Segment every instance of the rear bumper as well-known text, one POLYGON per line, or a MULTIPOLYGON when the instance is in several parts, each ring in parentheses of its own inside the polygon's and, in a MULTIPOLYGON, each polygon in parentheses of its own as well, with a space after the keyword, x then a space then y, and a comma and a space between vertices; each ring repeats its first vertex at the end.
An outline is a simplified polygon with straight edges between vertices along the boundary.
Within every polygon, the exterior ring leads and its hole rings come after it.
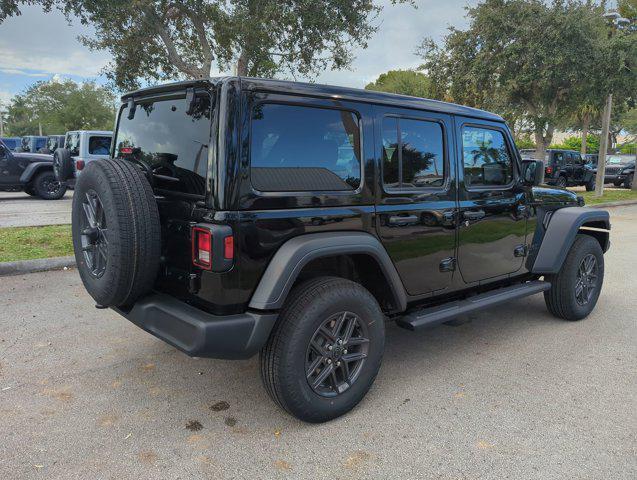
POLYGON ((278 315, 253 312, 249 311, 241 314, 224 316, 213 315, 166 295, 160 294, 152 294, 137 301, 129 311, 113 308, 120 314, 141 328, 191 356, 230 359, 240 359, 249 358, 258 352, 265 344, 278 315))

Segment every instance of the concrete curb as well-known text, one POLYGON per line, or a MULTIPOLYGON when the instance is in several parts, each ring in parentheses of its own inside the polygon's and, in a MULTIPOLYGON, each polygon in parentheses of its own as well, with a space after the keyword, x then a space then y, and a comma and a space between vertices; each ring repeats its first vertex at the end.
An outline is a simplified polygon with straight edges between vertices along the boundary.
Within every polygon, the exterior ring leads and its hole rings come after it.
POLYGON ((637 204, 637 199, 633 200, 628 200, 612 202, 590 205, 586 205, 586 207, 595 208, 604 208, 615 207, 631 205, 637 204))
POLYGON ((65 257, 59 257, 28 260, 9 262, 0 262, 0 276, 17 275, 44 271, 61 269, 67 267, 75 266, 76 262, 74 256, 69 256, 65 257))

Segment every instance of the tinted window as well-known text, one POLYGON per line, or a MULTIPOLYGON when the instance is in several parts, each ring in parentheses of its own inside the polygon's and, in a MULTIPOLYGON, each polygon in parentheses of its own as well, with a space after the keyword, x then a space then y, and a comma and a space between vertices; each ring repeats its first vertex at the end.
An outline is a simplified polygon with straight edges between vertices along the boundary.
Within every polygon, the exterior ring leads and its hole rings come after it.
POLYGON ((40 149, 45 147, 47 139, 45 138, 37 138, 35 141, 35 150, 37 151, 40 149))
POLYGON ((507 185, 513 180, 513 165, 507 149, 506 141, 502 132, 486 128, 472 127, 463 127, 463 153, 465 186, 496 185, 507 185))
POLYGON ((115 144, 115 157, 132 158, 146 162, 156 174, 177 178, 179 182, 159 179, 157 185, 160 188, 204 195, 208 160, 208 145, 211 135, 211 98, 206 92, 195 96, 191 108, 185 98, 141 103, 135 105, 134 117, 129 120, 129 110, 127 106, 121 110, 115 144))
POLYGON ((108 155, 110 152, 111 137, 107 136, 91 136, 89 139, 89 143, 88 148, 89 154, 96 155, 108 155))
POLYGON ((564 165, 565 163, 565 156, 563 152, 555 152, 554 155, 554 161, 556 165, 564 165))
POLYGON ((275 104, 262 104, 255 107, 252 116, 251 145, 251 183, 257 189, 263 191, 337 191, 355 190, 360 184, 361 173, 359 120, 356 115, 349 111, 275 104))
POLYGON ((443 185, 444 179, 444 165, 443 132, 440 124, 433 122, 400 118, 386 117, 383 121, 383 180, 386 187, 398 188, 438 187, 443 185))
POLYGON ((72 133, 67 135, 65 144, 65 148, 68 149, 71 155, 79 155, 79 133, 72 133))

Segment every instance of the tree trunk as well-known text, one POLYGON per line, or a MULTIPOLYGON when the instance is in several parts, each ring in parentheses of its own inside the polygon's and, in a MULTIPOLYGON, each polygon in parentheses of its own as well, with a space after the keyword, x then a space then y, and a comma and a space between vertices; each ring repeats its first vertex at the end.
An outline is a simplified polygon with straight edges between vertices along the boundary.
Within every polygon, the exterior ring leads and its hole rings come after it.
POLYGON ((608 149, 609 131, 610 122, 612 110, 612 94, 609 94, 606 100, 602 121, 602 129, 597 170, 595 195, 600 198, 603 194, 606 162, 606 157, 608 149))
POLYGON ((236 68, 238 77, 239 76, 247 76, 248 74, 248 61, 247 56, 244 50, 243 49, 238 60, 236 68))
POLYGON ((546 151, 548 147, 551 143, 553 139, 554 128, 552 125, 548 125, 545 133, 544 125, 540 124, 536 124, 535 127, 534 132, 536 147, 535 159, 545 161, 546 151))
POLYGON ((581 155, 584 156, 587 152, 587 138, 590 126, 590 113, 586 112, 584 116, 582 124, 582 134, 581 155))

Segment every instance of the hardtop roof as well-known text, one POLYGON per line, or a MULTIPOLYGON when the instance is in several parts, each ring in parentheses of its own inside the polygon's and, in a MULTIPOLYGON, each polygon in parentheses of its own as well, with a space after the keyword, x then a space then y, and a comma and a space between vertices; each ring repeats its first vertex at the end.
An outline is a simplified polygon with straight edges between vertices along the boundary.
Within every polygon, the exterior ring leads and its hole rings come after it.
POLYGON ((328 85, 280 80, 233 76, 235 77, 215 77, 207 79, 184 81, 144 88, 124 94, 121 98, 124 102, 132 97, 143 96, 184 89, 190 87, 217 85, 231 81, 239 81, 243 90, 262 91, 338 99, 396 106, 465 116, 499 122, 504 122, 503 118, 497 114, 471 107, 435 100, 390 93, 328 85))

